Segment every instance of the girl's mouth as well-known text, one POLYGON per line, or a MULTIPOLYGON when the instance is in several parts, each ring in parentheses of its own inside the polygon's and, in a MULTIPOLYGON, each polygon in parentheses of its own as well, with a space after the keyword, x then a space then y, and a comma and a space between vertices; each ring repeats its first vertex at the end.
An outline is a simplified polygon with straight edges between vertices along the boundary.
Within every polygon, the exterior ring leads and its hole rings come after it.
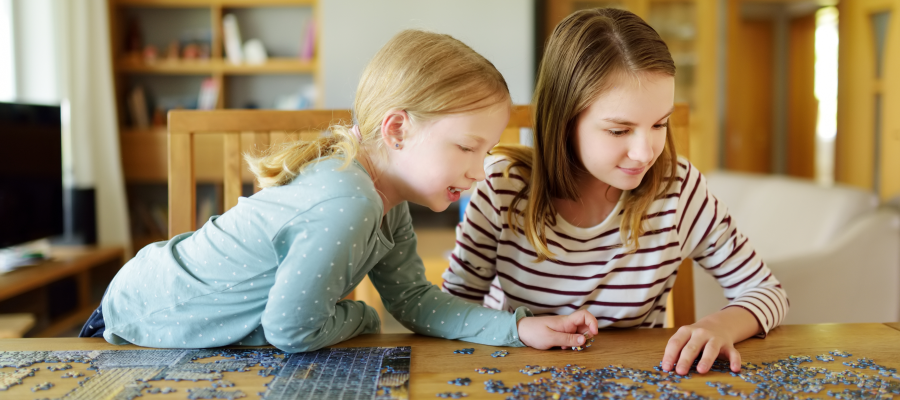
POLYGON ((634 168, 626 168, 618 167, 620 170, 626 174, 631 175, 637 175, 641 173, 645 170, 646 167, 634 168))
POLYGON ((447 197, 450 202, 454 202, 458 201, 460 197, 463 190, 463 189, 455 187, 448 187, 446 193, 447 193, 447 197))

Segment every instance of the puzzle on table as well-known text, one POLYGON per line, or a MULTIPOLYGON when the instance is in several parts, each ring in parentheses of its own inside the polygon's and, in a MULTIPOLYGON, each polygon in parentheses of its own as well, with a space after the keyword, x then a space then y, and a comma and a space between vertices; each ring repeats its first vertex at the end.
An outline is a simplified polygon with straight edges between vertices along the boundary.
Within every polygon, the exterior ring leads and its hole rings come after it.
POLYGON ((0 375, 0 392, 17 385, 31 386, 35 391, 50 388, 33 377, 38 369, 31 366, 41 363, 51 363, 50 371, 62 371, 69 363, 84 363, 97 373, 78 382, 79 386, 64 395, 67 400, 88 400, 103 399, 132 400, 145 394, 181 392, 166 385, 167 381, 197 381, 197 388, 187 389, 183 394, 186 399, 236 399, 248 396, 231 382, 223 379, 223 372, 236 372, 249 373, 251 367, 260 367, 258 374, 272 379, 259 394, 263 400, 314 399, 335 399, 346 398, 384 400, 406 397, 409 390, 410 347, 372 347, 327 349, 304 353, 289 354, 276 349, 222 349, 45 351, 0 352, 0 375), (203 361, 212 357, 222 358, 215 361, 203 361))
MULTIPOLYGON (((688 379, 704 379, 707 386, 714 388, 720 396, 748 400, 775 399, 782 400, 829 397, 840 400, 859 399, 887 400, 897 398, 900 393, 900 375, 896 368, 880 365, 870 358, 857 358, 854 362, 850 353, 836 350, 814 357, 829 367, 803 365, 813 362, 813 357, 800 355, 762 364, 744 363, 740 373, 732 373, 727 361, 717 360, 710 371, 729 375, 755 387, 749 390, 742 384, 740 389, 719 380, 723 375, 697 375, 696 361, 686 376, 664 371, 657 365, 650 371, 616 365, 595 369, 569 364, 564 367, 527 365, 519 371, 527 376, 541 375, 530 381, 509 386, 499 379, 484 380, 484 392, 506 394, 505 400, 539 400, 562 399, 591 400, 633 399, 638 400, 660 399, 665 400, 698 400, 708 398, 683 388, 678 385, 688 379), (835 362, 838 357, 848 361, 835 362)), ((436 398, 462 398, 469 395, 464 392, 438 392, 436 398)), ((498 369, 485 367, 475 370, 480 373, 501 374, 498 369)), ((469 378, 458 378, 447 383, 458 386, 460 381, 471 382, 469 378)))

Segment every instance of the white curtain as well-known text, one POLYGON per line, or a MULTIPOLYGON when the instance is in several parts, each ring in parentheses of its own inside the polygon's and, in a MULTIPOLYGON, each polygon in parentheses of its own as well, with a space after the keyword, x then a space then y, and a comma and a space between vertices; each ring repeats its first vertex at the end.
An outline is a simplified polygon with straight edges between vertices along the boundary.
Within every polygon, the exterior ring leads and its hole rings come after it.
POLYGON ((0 0, 0 101, 11 101, 15 96, 16 90, 15 83, 14 50, 12 20, 12 5, 10 0, 0 0))
POLYGON ((71 180, 75 188, 95 187, 97 223, 97 237, 99 245, 115 245, 125 247, 127 256, 132 254, 131 241, 120 150, 113 84, 107 4, 105 0, 54 0, 55 13, 58 30, 58 41, 60 94, 69 104, 69 146, 71 153, 71 180))

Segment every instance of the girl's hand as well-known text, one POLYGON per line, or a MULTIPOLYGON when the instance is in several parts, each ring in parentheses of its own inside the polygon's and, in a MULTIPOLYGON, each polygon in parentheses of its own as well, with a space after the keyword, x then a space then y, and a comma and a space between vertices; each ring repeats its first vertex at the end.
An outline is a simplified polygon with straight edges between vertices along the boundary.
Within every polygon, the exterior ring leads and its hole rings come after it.
POLYGON ((740 372, 741 362, 741 356, 734 346, 734 341, 730 339, 730 335, 724 327, 711 324, 704 324, 700 322, 695 324, 683 326, 669 339, 662 362, 662 368, 666 371, 672 371, 673 363, 677 363, 675 372, 680 375, 687 375, 694 361, 702 352, 702 356, 696 368, 699 373, 703 374, 709 371, 715 360, 720 357, 730 360, 730 369, 736 373, 740 372))
POLYGON ((696 368, 701 375, 708 372, 717 358, 723 358, 730 361, 730 370, 736 373, 740 372, 741 366, 741 354, 734 348, 735 344, 757 333, 761 328, 753 315, 741 307, 728 307, 702 319, 693 325, 682 326, 670 339, 667 344, 662 362, 662 369, 670 372, 674 367, 677 374, 684 375, 689 372, 695 359, 703 353, 696 368))
POLYGON ((596 318, 585 310, 579 310, 569 315, 561 316, 526 317, 519 320, 517 326, 519 338, 523 343, 532 348, 544 350, 554 347, 572 347, 584 345, 586 339, 584 334, 588 333, 592 336, 597 334, 598 327, 596 318))

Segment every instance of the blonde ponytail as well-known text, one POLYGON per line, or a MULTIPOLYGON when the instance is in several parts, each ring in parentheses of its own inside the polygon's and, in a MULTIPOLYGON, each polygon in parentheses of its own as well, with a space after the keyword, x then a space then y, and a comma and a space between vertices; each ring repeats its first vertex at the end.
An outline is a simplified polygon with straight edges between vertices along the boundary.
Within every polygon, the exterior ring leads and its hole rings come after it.
POLYGON ((295 178, 303 169, 314 160, 321 158, 339 157, 345 160, 342 168, 346 168, 359 152, 361 144, 346 125, 332 125, 329 129, 331 135, 325 135, 313 140, 301 140, 274 145, 260 154, 245 153, 244 157, 251 171, 257 178, 259 186, 263 188, 285 185, 295 178))

